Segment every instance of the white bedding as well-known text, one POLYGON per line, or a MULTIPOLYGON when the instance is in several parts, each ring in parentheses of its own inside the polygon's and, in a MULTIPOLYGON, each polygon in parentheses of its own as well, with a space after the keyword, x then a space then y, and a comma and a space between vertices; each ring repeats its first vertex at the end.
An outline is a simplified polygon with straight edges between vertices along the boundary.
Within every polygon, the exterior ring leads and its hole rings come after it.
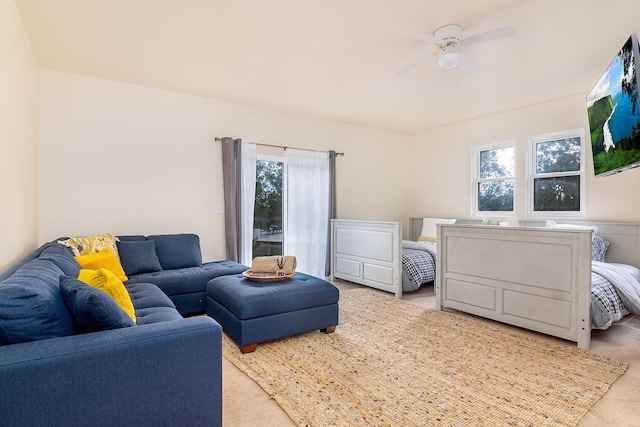
POLYGON ((635 314, 640 314, 640 270, 630 265, 592 261, 592 271, 599 274, 610 282, 616 289, 626 308, 631 312, 635 314))

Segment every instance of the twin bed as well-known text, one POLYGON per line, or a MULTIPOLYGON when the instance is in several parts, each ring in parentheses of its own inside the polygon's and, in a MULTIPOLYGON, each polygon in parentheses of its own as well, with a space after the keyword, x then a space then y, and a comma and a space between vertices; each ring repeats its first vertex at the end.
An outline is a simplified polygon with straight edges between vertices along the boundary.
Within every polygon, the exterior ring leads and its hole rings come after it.
POLYGON ((332 220, 332 276, 388 291, 401 298, 403 291, 413 291, 433 277, 438 309, 451 308, 578 342, 580 348, 589 349, 591 328, 605 329, 629 312, 640 313, 640 270, 634 267, 640 265, 640 224, 581 223, 582 228, 548 228, 543 221, 525 221, 518 227, 479 226, 466 221, 437 226, 437 246, 415 242, 423 230, 422 218, 411 218, 408 241, 402 241, 402 223, 332 220), (609 241, 609 248, 593 245, 592 228, 597 229, 598 242, 609 241), (430 258, 435 266, 419 267, 420 262, 407 259, 418 256, 422 260, 430 258), (606 251, 606 262, 592 261, 592 256, 602 260, 606 251))
MULTIPOLYGON (((436 277, 436 245, 428 242, 416 242, 423 231, 423 218, 410 218, 409 240, 402 240, 403 232, 402 223, 397 222, 344 220, 332 220, 332 277, 339 278, 394 293, 399 300, 404 292, 414 291, 425 285, 433 283, 436 277)), ((456 220, 457 224, 481 224, 480 220, 456 220)), ((435 241, 436 229, 434 225, 432 233, 435 241)))

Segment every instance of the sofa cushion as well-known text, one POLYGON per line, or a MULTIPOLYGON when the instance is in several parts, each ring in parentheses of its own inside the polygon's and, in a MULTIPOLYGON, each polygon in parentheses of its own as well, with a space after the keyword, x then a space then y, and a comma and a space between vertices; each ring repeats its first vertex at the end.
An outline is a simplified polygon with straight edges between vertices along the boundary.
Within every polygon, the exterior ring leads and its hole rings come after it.
POLYGON ((117 243, 120 260, 125 272, 128 276, 158 271, 162 270, 159 260, 156 253, 156 245, 154 240, 133 240, 129 241, 121 241, 117 243))
POLYGON ((6 270, 0 274, 0 282, 5 280, 10 277, 19 269, 24 265, 33 260, 39 257, 39 256, 42 251, 42 247, 39 247, 30 253, 22 259, 15 264, 11 266, 6 270))
POLYGON ((136 323, 139 325, 182 319, 182 317, 175 307, 172 301, 155 285, 148 283, 136 283, 134 284, 128 283, 125 285, 130 294, 135 308, 136 318, 136 323))
POLYGON ((61 294, 66 306, 80 331, 87 333, 121 328, 135 326, 133 321, 118 305, 111 296, 106 293, 72 277, 66 276, 61 276, 59 280, 61 294))
POLYGON ((129 316, 134 322, 136 319, 132 302, 127 290, 123 284, 110 270, 104 268, 100 268, 96 270, 81 269, 79 274, 78 279, 83 282, 100 290, 105 292, 115 300, 115 301, 129 316))
POLYGON ((195 292, 204 292, 208 281, 218 276, 242 273, 249 268, 239 263, 226 260, 228 261, 221 261, 205 263, 196 268, 186 268, 166 270, 129 277, 127 284, 140 283, 152 283, 156 285, 165 293, 170 296, 195 292))
POLYGON ((202 258, 199 237, 194 234, 170 234, 166 235, 151 235, 146 238, 149 240, 154 240, 156 245, 156 250, 162 269, 167 270, 198 266, 202 264, 202 258))
POLYGON ((59 278, 64 272, 49 260, 34 259, 23 265, 10 277, 0 283, 0 341, 3 345, 78 334, 73 320, 64 303, 59 288, 59 278))
POLYGON ((156 307, 166 307, 175 309, 175 305, 167 295, 155 285, 150 283, 127 283, 125 286, 131 298, 135 311, 156 307))
POLYGON ((83 269, 96 270, 103 268, 110 270, 122 283, 128 279, 118 257, 111 248, 107 248, 99 252, 80 256, 76 256, 76 260, 83 269))
POLYGON ((177 310, 173 308, 167 307, 150 307, 148 308, 144 308, 136 311, 137 315, 137 325, 143 325, 164 322, 184 319, 177 310))
POLYGON ((64 274, 73 277, 77 277, 81 267, 75 259, 73 253, 70 248, 61 245, 54 242, 44 244, 38 258, 48 260, 52 262, 62 270, 64 274))

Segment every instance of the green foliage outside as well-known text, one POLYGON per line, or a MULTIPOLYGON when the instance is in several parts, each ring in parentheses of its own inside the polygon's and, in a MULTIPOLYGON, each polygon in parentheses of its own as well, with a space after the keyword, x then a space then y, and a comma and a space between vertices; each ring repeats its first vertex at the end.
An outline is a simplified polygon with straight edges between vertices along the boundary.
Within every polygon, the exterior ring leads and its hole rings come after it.
POLYGON ((282 255, 283 242, 281 238, 272 238, 282 231, 283 183, 283 176, 284 166, 282 162, 272 161, 256 161, 256 186, 254 212, 254 229, 259 230, 260 235, 264 235, 271 238, 260 238, 254 239, 252 257, 265 256, 282 255))
POLYGON ((274 161, 257 161, 256 166, 256 184, 254 213, 255 227, 267 231, 271 228, 283 225, 282 224, 283 170, 283 163, 274 161))
POLYGON ((514 202, 513 198, 514 190, 513 186, 514 182, 512 177, 513 173, 513 147, 508 147, 504 148, 492 149, 480 152, 480 178, 498 178, 495 180, 478 183, 478 210, 482 212, 490 212, 513 211, 514 202), (500 156, 509 153, 511 157, 506 161, 500 156))
POLYGON ((534 211, 550 211, 554 212, 571 211, 580 211, 580 175, 571 176, 548 178, 541 178, 535 179, 534 185, 535 189, 534 194, 534 211))
POLYGON ((513 181, 497 181, 499 182, 483 183, 479 183, 479 197, 478 210, 482 212, 502 212, 513 211, 513 181))
POLYGON ((577 137, 570 137, 536 143, 536 173, 540 174, 538 178, 534 178, 534 211, 567 212, 580 211, 580 175, 576 174, 581 169, 581 139, 577 137), (545 177, 544 174, 567 173, 565 175, 545 177))

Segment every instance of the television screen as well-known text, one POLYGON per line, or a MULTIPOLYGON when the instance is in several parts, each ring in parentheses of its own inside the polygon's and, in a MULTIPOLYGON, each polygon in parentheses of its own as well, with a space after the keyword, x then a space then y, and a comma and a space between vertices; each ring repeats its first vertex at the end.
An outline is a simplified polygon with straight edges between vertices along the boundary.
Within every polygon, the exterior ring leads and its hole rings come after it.
POLYGON ((632 34, 615 57, 593 89, 589 93, 587 97, 588 117, 595 176, 605 176, 635 167, 640 166, 640 106, 638 100, 638 78, 640 55, 638 48, 638 39, 636 34, 632 34))

